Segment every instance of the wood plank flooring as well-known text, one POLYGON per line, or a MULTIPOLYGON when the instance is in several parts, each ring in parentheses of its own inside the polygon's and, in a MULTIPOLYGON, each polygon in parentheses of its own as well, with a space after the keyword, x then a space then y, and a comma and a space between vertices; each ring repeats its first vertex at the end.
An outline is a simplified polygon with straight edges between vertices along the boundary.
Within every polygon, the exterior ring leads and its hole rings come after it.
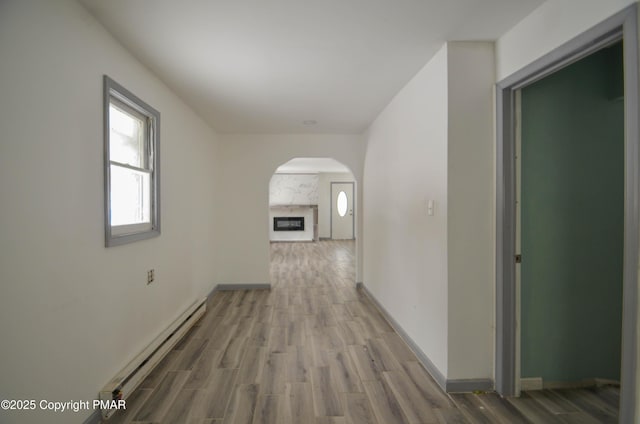
POLYGON ((446 395, 420 365, 412 352, 364 294, 355 289, 354 243, 349 241, 325 241, 316 243, 272 243, 271 290, 244 290, 219 292, 210 298, 206 315, 163 360, 127 401, 127 410, 118 412, 107 423, 210 424, 341 424, 516 423, 617 423, 618 389, 611 386, 567 391, 553 390, 525 393, 518 399, 504 399, 493 393, 446 395))

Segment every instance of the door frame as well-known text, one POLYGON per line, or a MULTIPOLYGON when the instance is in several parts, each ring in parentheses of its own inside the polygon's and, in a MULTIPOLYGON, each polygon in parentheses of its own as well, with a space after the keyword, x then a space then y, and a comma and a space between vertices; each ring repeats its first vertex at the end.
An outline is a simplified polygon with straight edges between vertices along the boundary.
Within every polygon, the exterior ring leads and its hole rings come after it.
POLYGON ((620 422, 633 422, 637 410, 635 385, 637 366, 638 279, 640 178, 639 171, 640 164, 638 68, 638 19, 637 5, 633 4, 496 84, 496 134, 497 138, 496 153, 496 331, 495 390, 504 397, 516 395, 516 327, 517 323, 516 306, 515 261, 516 226, 515 205, 516 187, 515 162, 516 122, 515 95, 516 91, 612 43, 623 40, 624 73, 625 155, 624 255, 623 278, 623 301, 620 412, 620 422))
POLYGON ((356 200, 355 185, 353 181, 349 182, 344 182, 337 181, 333 182, 330 182, 330 239, 334 240, 333 239, 333 206, 334 208, 333 199, 333 184, 350 184, 352 188, 351 188, 352 214, 352 240, 355 240, 355 224, 356 204, 356 200))

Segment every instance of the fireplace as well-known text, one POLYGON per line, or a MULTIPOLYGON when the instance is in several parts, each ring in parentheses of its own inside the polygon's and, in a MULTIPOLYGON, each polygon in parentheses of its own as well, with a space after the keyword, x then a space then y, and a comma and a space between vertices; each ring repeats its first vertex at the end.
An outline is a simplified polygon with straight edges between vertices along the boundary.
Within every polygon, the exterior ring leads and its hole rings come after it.
POLYGON ((304 231, 305 228, 304 223, 304 217, 273 217, 273 231, 304 231))

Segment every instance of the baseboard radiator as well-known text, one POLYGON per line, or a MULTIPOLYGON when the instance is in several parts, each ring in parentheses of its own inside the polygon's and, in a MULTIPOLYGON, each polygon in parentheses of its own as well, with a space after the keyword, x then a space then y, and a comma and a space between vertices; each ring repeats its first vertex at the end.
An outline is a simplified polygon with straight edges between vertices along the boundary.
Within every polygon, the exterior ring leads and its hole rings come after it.
MULTIPOLYGON (((126 399, 137 387, 153 369, 187 332, 203 315, 206 310, 206 298, 194 303, 150 344, 118 373, 99 393, 99 398, 105 406, 111 403, 106 401, 126 399)), ((114 413, 116 409, 102 408, 101 412, 103 419, 107 419, 114 413)))

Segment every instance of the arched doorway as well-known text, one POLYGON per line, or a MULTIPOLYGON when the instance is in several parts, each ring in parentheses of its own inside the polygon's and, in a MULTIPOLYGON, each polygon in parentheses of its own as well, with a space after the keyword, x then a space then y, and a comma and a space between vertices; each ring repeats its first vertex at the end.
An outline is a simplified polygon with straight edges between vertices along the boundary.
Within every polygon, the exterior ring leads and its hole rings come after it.
MULTIPOLYGON (((357 235, 356 216, 357 211, 356 196, 357 184, 354 175, 347 166, 331 158, 294 158, 281 165, 275 170, 269 185, 269 210, 268 223, 272 266, 274 260, 284 249, 311 254, 328 255, 329 260, 334 259, 353 271, 345 271, 344 277, 355 285, 356 240, 357 235), (306 247, 301 245, 305 243, 312 243, 306 247), (353 262, 347 265, 343 262, 353 262)), ((272 275, 272 280, 279 279, 272 275)))
POLYGON ((270 231, 270 241, 315 241, 331 239, 356 239, 355 215, 357 211, 356 204, 356 183, 354 175, 348 167, 331 158, 294 158, 278 167, 272 176, 269 187, 270 231), (337 218, 348 218, 350 226, 339 231, 334 225, 337 218), (300 217, 304 217, 304 231, 301 231, 301 221, 283 219, 277 221, 278 227, 274 218, 300 217), (312 209, 316 210, 315 218, 310 223, 308 217, 313 217, 312 209))

